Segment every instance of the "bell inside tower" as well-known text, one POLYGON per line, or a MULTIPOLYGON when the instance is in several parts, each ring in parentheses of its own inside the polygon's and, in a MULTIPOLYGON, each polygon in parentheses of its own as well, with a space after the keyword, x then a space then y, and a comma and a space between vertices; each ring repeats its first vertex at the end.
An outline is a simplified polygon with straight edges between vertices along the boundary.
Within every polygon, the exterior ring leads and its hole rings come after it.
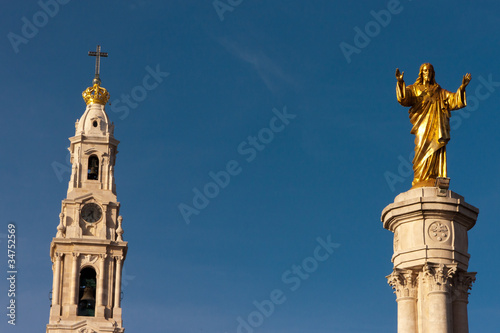
POLYGON ((96 180, 98 179, 99 167, 99 160, 97 156, 95 155, 91 155, 88 160, 88 179, 92 180, 96 180))
POLYGON ((82 270, 80 274, 79 296, 78 309, 78 316, 95 316, 95 308, 96 286, 96 273, 93 268, 87 267, 82 270))

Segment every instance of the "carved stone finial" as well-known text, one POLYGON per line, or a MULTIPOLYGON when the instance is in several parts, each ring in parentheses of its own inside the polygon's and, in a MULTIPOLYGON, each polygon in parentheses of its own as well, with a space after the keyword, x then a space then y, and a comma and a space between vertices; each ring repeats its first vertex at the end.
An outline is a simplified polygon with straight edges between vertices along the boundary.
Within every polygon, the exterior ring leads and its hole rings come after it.
POLYGON ((120 216, 118 218, 118 227, 116 231, 117 237, 117 241, 123 241, 122 234, 123 236, 124 230, 122 228, 122 224, 123 218, 124 217, 120 216))
POLYGON ((63 224, 64 214, 62 213, 59 214, 60 222, 57 228, 58 232, 57 230, 56 238, 63 238, 65 237, 65 233, 66 229, 63 224))

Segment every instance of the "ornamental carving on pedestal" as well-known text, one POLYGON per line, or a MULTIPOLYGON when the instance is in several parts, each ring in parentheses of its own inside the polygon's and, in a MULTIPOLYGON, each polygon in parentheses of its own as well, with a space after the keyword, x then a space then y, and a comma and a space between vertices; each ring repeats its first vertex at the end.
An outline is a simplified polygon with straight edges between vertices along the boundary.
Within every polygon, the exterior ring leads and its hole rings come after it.
POLYGON ((448 226, 446 224, 439 222, 435 222, 431 223, 428 230, 429 235, 432 240, 439 242, 443 242, 447 240, 450 234, 448 226))
POLYGON ((398 299, 404 297, 416 297, 417 293, 418 277, 412 270, 404 270, 394 269, 393 273, 386 277, 388 280, 388 284, 393 288, 396 295, 398 299))

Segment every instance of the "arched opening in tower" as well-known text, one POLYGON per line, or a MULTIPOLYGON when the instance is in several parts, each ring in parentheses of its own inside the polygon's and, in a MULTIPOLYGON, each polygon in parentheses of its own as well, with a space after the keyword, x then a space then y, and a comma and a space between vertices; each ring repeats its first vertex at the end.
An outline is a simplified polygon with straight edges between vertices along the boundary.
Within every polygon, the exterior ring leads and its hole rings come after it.
POLYGON ((88 160, 88 179, 95 180, 99 179, 98 178, 99 168, 99 160, 97 156, 95 155, 91 155, 88 160))
POLYGON ((94 269, 90 267, 85 267, 87 268, 82 269, 80 273, 79 295, 78 310, 78 316, 95 316, 95 310, 96 288, 96 273, 94 269))

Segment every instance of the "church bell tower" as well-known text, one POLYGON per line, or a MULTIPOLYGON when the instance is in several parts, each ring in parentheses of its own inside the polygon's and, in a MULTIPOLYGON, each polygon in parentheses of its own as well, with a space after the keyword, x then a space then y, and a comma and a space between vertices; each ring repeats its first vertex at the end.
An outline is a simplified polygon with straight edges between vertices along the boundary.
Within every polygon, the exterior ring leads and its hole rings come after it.
POLYGON ((96 71, 92 87, 87 88, 82 94, 87 106, 84 113, 75 125, 75 135, 69 138, 72 168, 66 199, 63 200, 56 235, 51 242, 50 254, 53 265, 53 282, 50 315, 46 333, 105 333, 124 333, 122 317, 121 298, 121 274, 128 247, 127 242, 123 241, 122 218, 119 214, 120 205, 117 201, 114 173, 118 142, 113 135, 114 127, 105 111, 105 105, 109 99, 109 93, 102 87, 99 75, 100 57, 106 57, 108 53, 100 52, 100 45, 96 51, 88 54, 96 57, 96 71))

